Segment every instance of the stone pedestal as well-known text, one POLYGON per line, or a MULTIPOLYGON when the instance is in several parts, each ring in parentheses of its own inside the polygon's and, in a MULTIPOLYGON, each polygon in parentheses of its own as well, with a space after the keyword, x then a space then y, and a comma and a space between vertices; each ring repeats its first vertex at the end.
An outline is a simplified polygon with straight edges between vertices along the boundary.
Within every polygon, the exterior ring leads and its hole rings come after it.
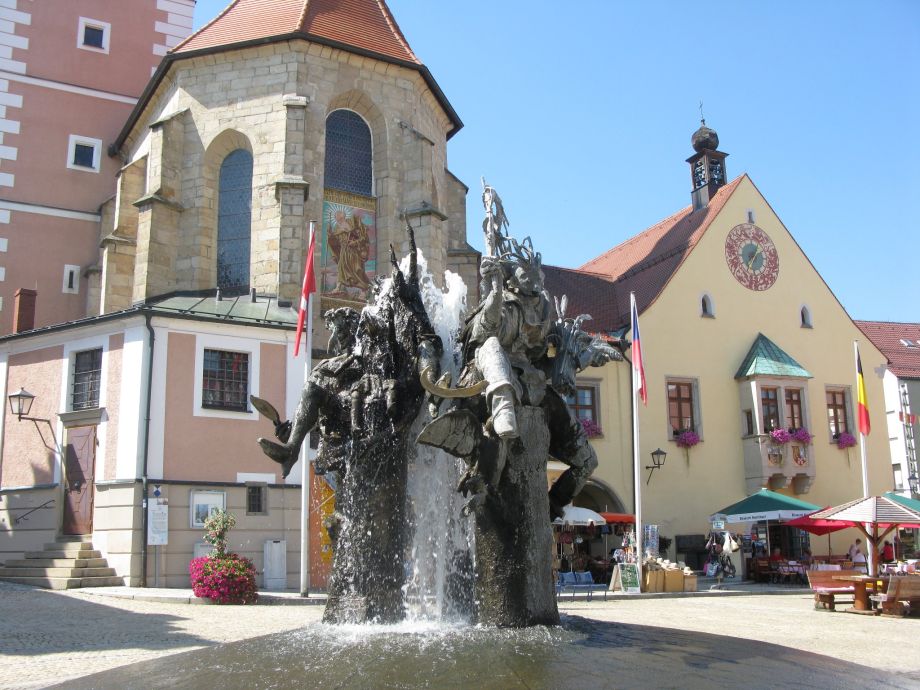
POLYGON ((559 625, 559 617, 552 578, 552 539, 547 491, 546 470, 550 439, 542 408, 524 406, 518 413, 520 439, 513 443, 497 490, 491 491, 476 520, 476 552, 478 619, 480 624, 504 627, 522 627, 536 625, 559 625))

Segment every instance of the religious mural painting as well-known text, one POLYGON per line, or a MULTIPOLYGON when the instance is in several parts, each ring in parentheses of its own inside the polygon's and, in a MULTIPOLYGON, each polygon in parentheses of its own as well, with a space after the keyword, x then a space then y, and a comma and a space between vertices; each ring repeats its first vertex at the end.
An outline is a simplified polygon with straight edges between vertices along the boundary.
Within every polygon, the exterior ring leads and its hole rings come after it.
POLYGON ((364 301, 376 272, 377 241, 376 202, 374 198, 337 190, 326 189, 324 194, 322 230, 321 277, 321 292, 325 295, 342 299, 364 301))

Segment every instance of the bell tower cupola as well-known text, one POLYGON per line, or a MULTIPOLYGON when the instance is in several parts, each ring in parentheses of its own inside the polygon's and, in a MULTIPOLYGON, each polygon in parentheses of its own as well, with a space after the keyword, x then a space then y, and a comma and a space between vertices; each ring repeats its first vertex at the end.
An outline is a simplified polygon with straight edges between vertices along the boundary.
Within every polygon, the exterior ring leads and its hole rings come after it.
POLYGON ((717 133, 706 125, 705 119, 701 117, 701 125, 691 138, 691 143, 696 153, 686 160, 690 167, 692 186, 692 206, 695 211, 708 205, 710 199, 714 196, 718 189, 726 184, 726 176, 725 159, 728 154, 718 151, 719 139, 717 133))

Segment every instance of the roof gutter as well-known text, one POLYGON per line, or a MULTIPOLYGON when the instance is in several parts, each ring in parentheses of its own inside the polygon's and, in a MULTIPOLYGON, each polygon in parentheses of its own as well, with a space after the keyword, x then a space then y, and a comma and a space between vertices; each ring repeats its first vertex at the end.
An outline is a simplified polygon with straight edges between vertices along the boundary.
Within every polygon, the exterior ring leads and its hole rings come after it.
POLYGON ((445 137, 449 139, 463 127, 463 123, 429 70, 425 65, 395 58, 308 33, 297 31, 279 35, 254 39, 207 48, 167 54, 160 63, 141 95, 114 143, 109 146, 108 154, 114 157, 120 154, 126 140, 155 92, 165 77, 172 63, 181 60, 292 40, 302 40, 342 50, 350 53, 404 67, 419 72, 429 88, 433 93, 453 125, 445 137))

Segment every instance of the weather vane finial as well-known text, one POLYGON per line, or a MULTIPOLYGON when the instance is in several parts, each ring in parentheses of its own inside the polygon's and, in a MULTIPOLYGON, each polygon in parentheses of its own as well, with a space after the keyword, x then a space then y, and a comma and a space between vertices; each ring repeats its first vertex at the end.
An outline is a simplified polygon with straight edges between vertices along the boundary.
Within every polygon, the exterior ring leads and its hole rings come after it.
POLYGON ((705 126, 705 119, 703 113, 703 101, 701 100, 700 99, 699 108, 701 116, 701 124, 705 126))

